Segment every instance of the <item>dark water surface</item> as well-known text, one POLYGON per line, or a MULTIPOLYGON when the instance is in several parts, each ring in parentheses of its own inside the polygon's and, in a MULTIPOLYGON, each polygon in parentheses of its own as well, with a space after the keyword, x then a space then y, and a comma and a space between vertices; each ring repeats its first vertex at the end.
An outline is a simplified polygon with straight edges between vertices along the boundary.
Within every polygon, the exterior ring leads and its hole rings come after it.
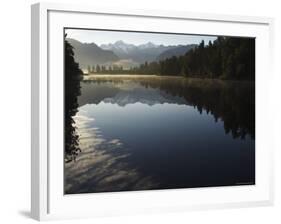
POLYGON ((65 164, 65 193, 80 193, 177 188, 255 184, 255 96, 254 83, 248 82, 193 79, 178 77, 136 76, 92 76, 81 82, 81 94, 78 98, 78 111, 74 119, 79 137, 79 145, 81 152, 74 161, 65 164))

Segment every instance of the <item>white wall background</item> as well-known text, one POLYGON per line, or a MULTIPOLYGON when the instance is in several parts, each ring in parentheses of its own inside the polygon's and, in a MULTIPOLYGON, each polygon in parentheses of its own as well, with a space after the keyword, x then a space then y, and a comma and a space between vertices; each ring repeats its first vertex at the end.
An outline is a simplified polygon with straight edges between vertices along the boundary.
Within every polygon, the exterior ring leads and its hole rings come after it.
MULTIPOLYGON (((30 4, 37 2, 30 0, 2 0, 0 10, 0 63, 1 67, 0 71, 0 137, 1 141, 0 148, 0 223, 30 223, 34 221, 29 218, 30 198, 30 4)), ((111 218, 105 218, 94 220, 79 220, 80 223, 108 223, 121 224, 159 223, 164 224, 177 223, 226 223, 230 224, 247 223, 281 223, 281 179, 280 171, 281 145, 278 141, 281 137, 281 120, 278 116, 281 112, 281 75, 280 70, 281 11, 277 0, 262 0, 258 1, 242 0, 234 0, 230 1, 222 0, 173 0, 169 1, 159 0, 91 0, 69 1, 58 0, 55 2, 65 2, 94 5, 111 8, 120 7, 143 9, 181 10, 185 11, 243 15, 264 16, 275 17, 276 21, 275 34, 275 71, 276 79, 274 88, 276 94, 271 102, 271 110, 275 120, 275 130, 267 130, 274 133, 275 149, 275 177, 276 198, 274 207, 267 207, 202 211, 196 211, 183 213, 159 214, 143 216, 138 216, 111 218)), ((76 220, 59 222, 60 223, 74 223, 79 222, 76 220)))

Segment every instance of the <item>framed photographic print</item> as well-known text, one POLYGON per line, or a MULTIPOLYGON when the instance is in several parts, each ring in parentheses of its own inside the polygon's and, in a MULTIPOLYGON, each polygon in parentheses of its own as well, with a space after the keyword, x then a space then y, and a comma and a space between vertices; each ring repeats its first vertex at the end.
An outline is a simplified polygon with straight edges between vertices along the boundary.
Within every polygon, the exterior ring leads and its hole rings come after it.
POLYGON ((32 206, 32 217, 40 220, 64 218, 91 217, 155 212, 183 211, 190 209, 255 206, 272 204, 273 199, 272 180, 272 145, 270 109, 267 105, 273 75, 271 61, 273 19, 263 18, 192 13, 135 10, 131 11, 102 9, 80 6, 40 3, 32 6, 32 206))

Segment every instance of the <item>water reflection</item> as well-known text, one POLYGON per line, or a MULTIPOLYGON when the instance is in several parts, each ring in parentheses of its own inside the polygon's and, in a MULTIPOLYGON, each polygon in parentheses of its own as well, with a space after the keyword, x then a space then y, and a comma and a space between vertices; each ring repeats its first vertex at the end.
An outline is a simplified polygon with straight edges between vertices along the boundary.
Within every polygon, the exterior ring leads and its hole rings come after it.
POLYGON ((137 170, 129 167, 125 159, 130 156, 130 152, 119 139, 105 139, 98 127, 93 129, 92 125, 93 119, 83 116, 78 115, 75 118, 79 127, 80 144, 83 149, 83 153, 77 158, 75 163, 67 163, 65 167, 66 173, 66 193, 80 193, 96 191, 113 191, 130 190, 132 185, 136 189, 138 188, 143 189, 148 187, 155 186, 149 176, 141 178, 137 170))
POLYGON ((229 81, 202 79, 189 79, 178 77, 143 77, 139 76, 134 78, 126 78, 122 77, 97 77, 84 80, 82 84, 83 88, 83 94, 78 100, 79 105, 82 106, 87 103, 92 103, 97 104, 102 101, 110 103, 116 103, 120 106, 126 106, 127 104, 139 102, 150 105, 161 103, 166 103, 185 104, 194 106, 200 113, 204 110, 214 116, 215 120, 222 119, 224 122, 224 126, 226 133, 232 133, 234 138, 239 137, 244 138, 247 133, 254 139, 255 135, 255 90, 253 82, 229 81))
POLYGON ((78 112, 73 118, 78 131, 79 139, 79 146, 83 152, 78 155, 76 162, 66 163, 65 168, 65 187, 66 193, 100 192, 131 190, 159 189, 246 184, 255 184, 255 157, 254 86, 251 82, 237 82, 210 80, 188 79, 177 77, 134 77, 104 76, 102 77, 92 77, 81 82, 81 94, 78 98, 78 112))

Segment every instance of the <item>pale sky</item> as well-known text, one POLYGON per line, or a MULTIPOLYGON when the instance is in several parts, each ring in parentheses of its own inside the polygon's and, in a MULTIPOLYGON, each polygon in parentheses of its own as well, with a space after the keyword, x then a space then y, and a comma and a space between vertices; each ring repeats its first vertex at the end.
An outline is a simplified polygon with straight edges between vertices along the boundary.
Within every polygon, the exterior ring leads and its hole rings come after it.
POLYGON ((93 42, 98 45, 111 43, 115 43, 116 41, 121 40, 125 42, 125 43, 137 45, 144 44, 148 42, 151 42, 158 45, 162 44, 167 46, 168 45, 178 45, 197 44, 204 40, 206 45, 210 40, 213 41, 218 37, 214 36, 188 35, 189 34, 166 34, 152 33, 130 32, 112 31, 94 30, 72 29, 66 29, 67 37, 72 38, 84 43, 91 43, 93 42))

